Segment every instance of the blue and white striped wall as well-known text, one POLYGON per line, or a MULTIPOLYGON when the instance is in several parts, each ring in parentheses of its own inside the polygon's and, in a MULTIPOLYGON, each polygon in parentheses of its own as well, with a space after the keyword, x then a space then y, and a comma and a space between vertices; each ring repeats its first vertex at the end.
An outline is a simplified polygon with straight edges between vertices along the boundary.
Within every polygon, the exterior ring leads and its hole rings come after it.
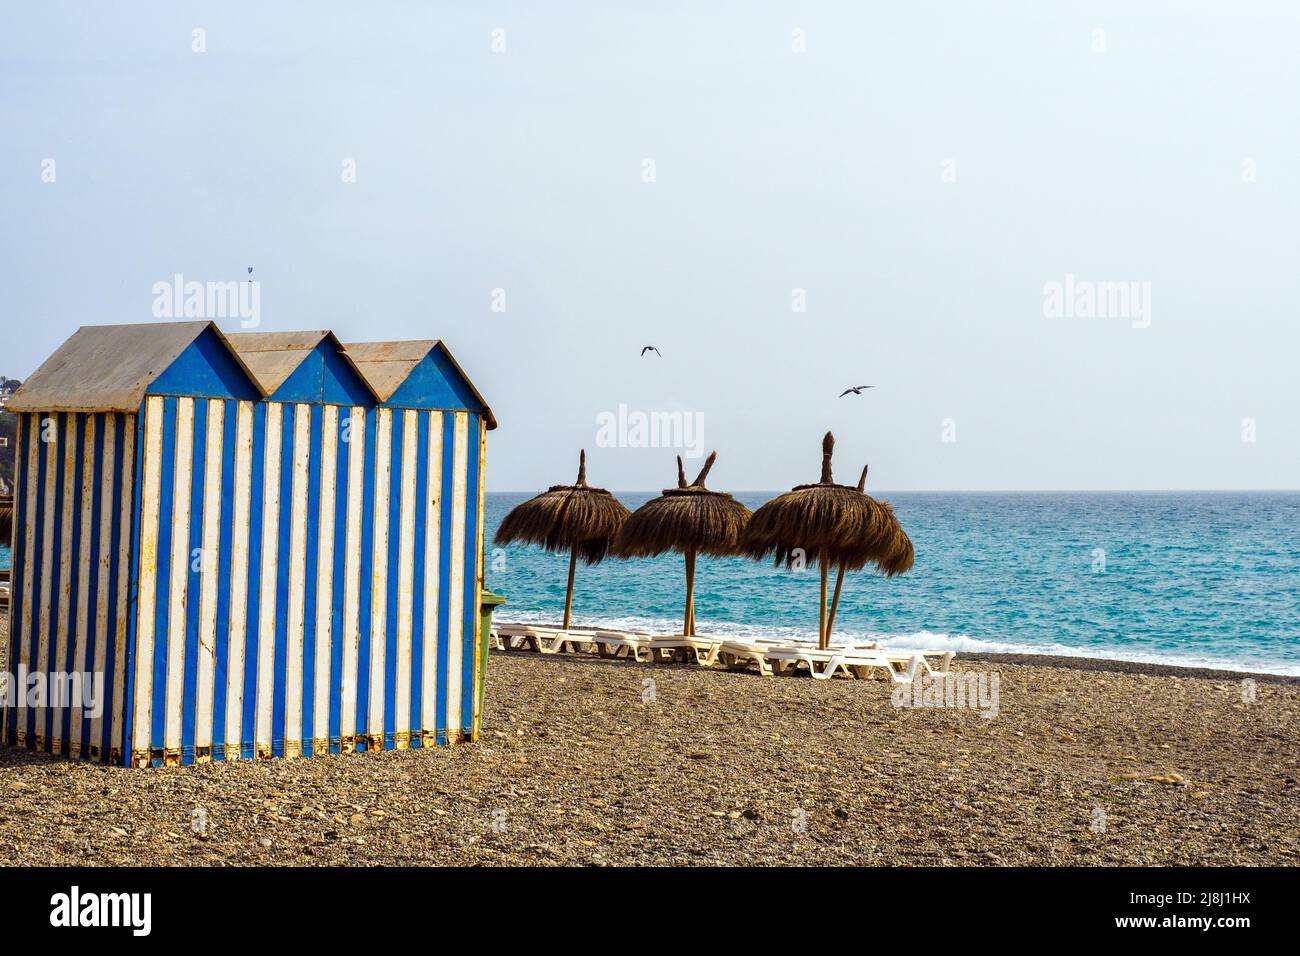
POLYGON ((124 753, 130 609, 132 511, 136 431, 135 416, 115 413, 20 414, 19 418, 12 562, 9 671, 18 678, 27 673, 104 674, 103 701, 95 716, 79 706, 63 707, 47 696, 39 707, 29 707, 24 685, 12 687, 4 712, 5 741, 89 760, 121 762, 124 753))
POLYGON ((142 413, 138 608, 135 622, 131 754, 134 763, 250 758, 453 743, 476 734, 477 603, 481 579, 479 514, 484 436, 479 416, 464 412, 213 400, 150 396, 142 413))

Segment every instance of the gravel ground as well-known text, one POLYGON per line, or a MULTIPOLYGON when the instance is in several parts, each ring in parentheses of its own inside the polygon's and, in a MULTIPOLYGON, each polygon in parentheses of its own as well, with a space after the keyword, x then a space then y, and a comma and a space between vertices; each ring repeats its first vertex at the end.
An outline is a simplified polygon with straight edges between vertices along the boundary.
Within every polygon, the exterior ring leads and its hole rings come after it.
POLYGON ((1256 702, 1244 704, 1240 680, 1119 664, 959 660, 956 669, 999 673, 999 715, 989 720, 970 710, 896 709, 884 681, 829 681, 578 658, 552 658, 517 652, 492 656, 485 731, 480 742, 456 748, 149 770, 110 769, 8 749, 0 751, 0 862, 11 865, 499 864, 1300 864, 1299 687, 1295 681, 1258 679, 1256 702), (196 808, 207 813, 206 834, 190 831, 196 808))

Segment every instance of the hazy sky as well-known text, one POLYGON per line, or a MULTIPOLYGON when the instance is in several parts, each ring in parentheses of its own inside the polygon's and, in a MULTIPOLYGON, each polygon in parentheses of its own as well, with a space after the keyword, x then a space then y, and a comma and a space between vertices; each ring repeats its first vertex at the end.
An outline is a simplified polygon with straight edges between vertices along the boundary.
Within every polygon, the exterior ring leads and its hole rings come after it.
POLYGON ((501 426, 489 439, 488 488, 525 491, 572 478, 578 447, 587 446, 592 481, 618 489, 662 488, 674 478, 673 449, 597 447, 601 412, 683 412, 702 422, 704 447, 719 449, 714 487, 767 490, 817 478, 820 434, 836 431, 842 481, 870 460, 874 489, 1290 488, 1300 487, 1300 307, 1300 6, 1293 2, 887 3, 51 3, 9 4, 0 36, 0 257, 5 295, 0 371, 22 378, 79 325, 150 320, 155 281, 240 279, 254 265, 264 330, 333 327, 344 340, 442 337, 492 404, 501 426), (1124 314, 1047 316, 1045 286, 1137 282, 1124 314), (848 384, 879 387, 840 400, 848 384))

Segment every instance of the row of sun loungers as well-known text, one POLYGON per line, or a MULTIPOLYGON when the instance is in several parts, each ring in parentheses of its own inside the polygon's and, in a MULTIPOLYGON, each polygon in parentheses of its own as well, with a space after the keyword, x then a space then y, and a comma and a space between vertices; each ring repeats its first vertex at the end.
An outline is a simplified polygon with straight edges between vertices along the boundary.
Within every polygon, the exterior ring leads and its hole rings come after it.
POLYGON ((559 628, 523 623, 496 623, 492 630, 493 647, 500 650, 529 649, 545 655, 582 652, 646 663, 676 660, 707 667, 746 668, 753 666, 762 676, 772 676, 806 668, 813 678, 824 680, 841 673, 848 677, 865 678, 881 673, 894 683, 910 683, 918 673, 946 676, 953 657, 953 652, 885 649, 874 643, 848 643, 821 650, 812 642, 737 639, 713 635, 680 635, 581 627, 559 628))

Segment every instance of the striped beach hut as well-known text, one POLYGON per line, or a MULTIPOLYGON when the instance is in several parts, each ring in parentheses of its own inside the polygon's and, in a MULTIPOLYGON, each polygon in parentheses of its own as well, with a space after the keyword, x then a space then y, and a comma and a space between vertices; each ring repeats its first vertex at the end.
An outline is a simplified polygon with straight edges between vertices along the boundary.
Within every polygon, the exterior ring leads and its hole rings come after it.
POLYGON ((477 614, 482 585, 482 487, 485 435, 495 424, 490 409, 442 345, 434 342, 342 346, 331 332, 223 334, 208 321, 81 328, 31 377, 9 403, 19 416, 17 490, 9 658, 18 684, 5 699, 5 741, 74 757, 140 766, 456 743, 478 735, 481 703, 474 689, 487 660, 477 614), (88 699, 61 695, 88 675, 103 675, 102 694, 88 699), (43 700, 30 692, 44 682, 43 700))

